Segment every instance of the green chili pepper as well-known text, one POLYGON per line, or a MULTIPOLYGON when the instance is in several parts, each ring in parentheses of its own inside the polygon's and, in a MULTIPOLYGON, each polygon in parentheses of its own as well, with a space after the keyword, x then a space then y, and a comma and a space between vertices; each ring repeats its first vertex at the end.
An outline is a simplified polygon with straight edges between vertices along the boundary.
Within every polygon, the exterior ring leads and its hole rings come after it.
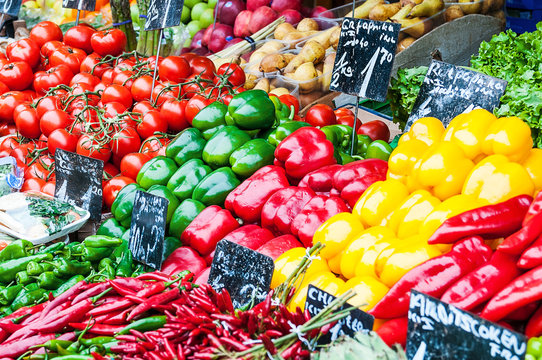
POLYGON ((205 140, 209 140, 220 129, 226 124, 225 116, 226 116, 228 109, 226 105, 218 101, 215 101, 199 111, 197 115, 193 118, 192 122, 192 126, 197 129, 201 131, 202 135, 205 140))
POLYGON ((180 238, 181 234, 186 228, 195 218, 206 206, 199 201, 192 199, 186 199, 179 205, 174 213, 171 221, 169 225, 169 230, 168 234, 173 237, 180 238))
POLYGON ((0 263, 0 282, 7 283, 12 282, 15 278, 15 274, 21 271, 26 270, 28 263, 32 261, 50 260, 54 257, 52 255, 47 253, 48 254, 40 254, 28 256, 21 258, 4 261, 0 263))
POLYGON ((195 126, 182 131, 167 145, 166 152, 167 157, 175 160, 178 165, 181 166, 191 159, 201 159, 203 149, 207 141, 203 137, 202 133, 195 126))
POLYGON ((35 261, 32 261, 27 264, 26 270, 29 276, 36 276, 40 274, 44 271, 44 268, 42 264, 35 261))
POLYGON ((91 263, 88 261, 81 262, 75 261, 69 261, 65 259, 61 258, 57 260, 57 267, 53 271, 56 276, 61 277, 69 277, 74 275, 88 275, 91 271, 91 263))
POLYGON ((106 257, 110 256, 113 251, 113 249, 109 247, 83 247, 82 251, 82 255, 81 257, 83 261, 98 262, 102 259, 106 257))
POLYGON ((62 285, 52 292, 54 297, 56 298, 57 297, 61 294, 68 290, 72 287, 79 282, 85 280, 84 276, 80 275, 75 275, 63 283, 62 285))
POLYGON ((120 238, 126 229, 121 225, 117 219, 113 218, 109 218, 101 224, 96 233, 96 235, 105 235, 107 236, 120 238))
POLYGON ((92 356, 83 355, 73 354, 70 354, 66 355, 54 357, 54 359, 61 360, 92 360, 95 358, 92 356))
POLYGON ((3 305, 10 305, 12 302, 23 288, 23 284, 17 284, 0 290, 0 304, 3 305))
POLYGON ((167 186, 180 201, 182 201, 191 198, 194 189, 201 180, 210 173, 212 172, 212 169, 208 166, 200 159, 191 159, 184 163, 175 173, 170 179, 167 186))
POLYGON ((114 279, 116 274, 115 271, 113 261, 111 258, 103 258, 100 262, 98 268, 99 271, 103 271, 105 272, 105 276, 109 278, 110 279, 114 279))
POLYGON ((148 189, 147 193, 157 196, 162 197, 168 200, 168 203, 166 219, 166 223, 169 224, 175 210, 179 206, 180 202, 171 190, 164 185, 153 185, 148 189))
POLYGON ((65 246, 65 244, 61 242, 58 242, 46 247, 45 247, 38 252, 36 253, 38 254, 49 253, 54 254, 55 252, 63 250, 65 246))
POLYGON ((254 139, 247 142, 233 152, 229 158, 229 162, 234 173, 242 177, 250 177, 255 172, 263 166, 273 164, 275 147, 270 144, 266 141, 262 139, 254 139))
POLYGON ((163 327, 166 322, 166 316, 152 316, 135 321, 127 326, 120 330, 118 334, 123 335, 128 334, 131 330, 135 330, 143 332, 148 331, 156 330, 163 327))
POLYGON ((56 352, 58 346, 65 348, 69 347, 73 342, 72 341, 62 340, 52 339, 54 340, 49 340, 41 346, 45 348, 50 351, 54 351, 56 352))
POLYGON ((28 284, 32 282, 32 278, 29 275, 26 270, 22 270, 24 271, 19 271, 19 272, 15 274, 15 280, 17 284, 27 285, 28 284))
POLYGON ((129 249, 129 245, 128 241, 123 240, 123 242, 115 251, 112 255, 116 263, 118 264, 115 270, 116 272, 116 276, 124 277, 128 277, 132 276, 132 272, 133 259, 131 251, 129 249))
POLYGON ((111 342, 115 340, 113 337, 105 336, 100 336, 92 338, 88 339, 83 338, 79 340, 81 344, 87 347, 94 345, 102 345, 111 342))
POLYGON ((55 275, 53 271, 46 271, 48 272, 44 272, 38 276, 37 281, 39 287, 42 288, 50 290, 54 290, 61 286, 64 282, 64 280, 60 279, 56 276, 55 275))
POLYGON ((222 206, 228 194, 240 184, 240 182, 230 168, 226 167, 222 167, 214 171, 205 177, 195 188, 192 197, 193 199, 199 201, 207 206, 214 205, 218 205, 222 206))
POLYGON ((17 259, 28 256, 30 250, 34 245, 29 241, 20 239, 12 242, 3 249, 0 253, 0 260, 1 262, 14 259, 17 259))
POLYGON ((38 288, 34 290, 22 289, 13 301, 10 307, 10 311, 15 311, 22 307, 32 305, 37 303, 43 300, 47 296, 48 292, 47 290, 38 288))
POLYGON ((121 245, 122 241, 121 239, 117 237, 113 237, 102 235, 92 235, 87 237, 86 237, 84 241, 83 242, 84 246, 88 247, 88 248, 111 247, 121 245))

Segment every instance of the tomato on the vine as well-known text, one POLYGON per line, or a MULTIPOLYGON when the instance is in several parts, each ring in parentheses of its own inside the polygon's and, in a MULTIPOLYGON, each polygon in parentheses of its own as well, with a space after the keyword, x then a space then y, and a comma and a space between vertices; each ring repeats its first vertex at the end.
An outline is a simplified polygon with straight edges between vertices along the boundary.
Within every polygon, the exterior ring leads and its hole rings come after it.
POLYGON ((168 124, 168 129, 174 132, 178 132, 190 126, 186 119, 185 110, 188 102, 187 100, 167 99, 162 105, 160 109, 160 116, 166 120, 168 124))
POLYGON ((30 32, 30 38, 36 42, 39 47, 43 46, 46 42, 54 40, 58 41, 62 41, 63 37, 62 31, 59 26, 55 23, 50 21, 42 21, 35 25, 30 32))
POLYGON ((42 132, 45 136, 49 137, 52 132, 57 129, 64 129, 68 127, 73 121, 70 117, 70 115, 64 111, 60 110, 51 110, 43 114, 43 115, 40 119, 40 128, 42 132))
POLYGON ((93 53, 91 42, 91 38, 94 33, 96 33, 95 29, 89 26, 84 24, 80 24, 69 29, 66 32, 63 40, 66 45, 84 50, 88 54, 93 53))
POLYGON ((158 73, 161 80, 174 82, 179 83, 183 82, 191 73, 191 69, 189 64, 184 58, 177 56, 168 56, 161 62, 158 69, 158 73))
POLYGON ((208 79, 213 79, 216 71, 216 68, 212 60, 204 56, 197 56, 189 60, 190 67, 192 75, 199 75, 208 79))
MULTIPOLYGON (((14 124, 11 124, 4 123, 0 124, 0 137, 5 137, 3 136, 11 135, 16 133, 16 128, 14 124)), ((8 154, 4 155, 0 155, 0 157, 8 156, 6 155, 8 154)), ((2 151, 0 148, 0 152, 2 151)))
POLYGON ((73 86, 77 84, 86 84, 90 86, 92 91, 96 85, 101 81, 98 77, 86 72, 80 72, 74 76, 70 82, 69 86, 73 86))
POLYGON ((55 193, 55 189, 56 185, 55 186, 55 181, 47 181, 45 185, 41 187, 41 192, 48 195, 53 196, 54 196, 55 193))
POLYGON ((51 132, 47 139, 47 143, 48 149, 50 154, 54 155, 57 149, 59 148, 63 150, 71 152, 75 152, 77 147, 78 136, 74 134, 69 132, 65 129, 56 129, 51 132))
POLYGON ((114 164, 110 162, 106 162, 104 165, 103 174, 103 180, 112 178, 117 175, 120 174, 120 171, 118 167, 114 164))
POLYGON ((13 113, 15 108, 20 104, 26 101, 26 97, 22 92, 18 91, 11 91, 0 95, 0 121, 4 122, 9 124, 14 122, 13 113))
POLYGON ((17 136, 13 135, 9 136, 8 136, 1 141, 0 144, 0 151, 6 151, 10 152, 14 149, 19 146, 19 142, 17 140, 17 136))
POLYGON ((311 125, 317 127, 321 127, 329 125, 332 125, 336 123, 336 118, 335 114, 333 110, 330 106, 323 104, 316 104, 309 109, 304 120, 311 125))
POLYGON ((129 90, 125 87, 121 85, 115 84, 109 84, 104 90, 102 94, 101 99, 102 103, 105 104, 113 102, 116 102, 121 104, 127 109, 131 107, 133 102, 131 94, 129 90))
POLYGON ((142 116, 142 120, 137 126, 137 131, 141 138, 147 138, 155 134, 155 132, 166 132, 168 129, 168 125, 167 121, 160 116, 160 112, 156 110, 151 110, 142 116))
POLYGON ((197 94, 188 101, 185 109, 185 113, 186 119, 191 125, 193 119, 199 111, 214 101, 209 99, 202 95, 197 94))
POLYGON ((77 144, 76 153, 81 155, 90 157, 101 160, 106 162, 110 159, 111 155, 111 150, 109 144, 104 144, 99 142, 95 137, 85 134, 80 137, 77 144))
POLYGON ((114 117, 125 112, 127 109, 125 105, 118 102, 110 102, 103 104, 104 114, 105 117, 113 118, 114 117))
POLYGON ((12 62, 5 65, 0 69, 0 81, 9 87, 10 90, 24 90, 29 87, 32 83, 33 77, 33 73, 31 68, 26 62, 20 61, 15 61, 17 62, 12 62))
POLYGON ((116 176, 106 181, 103 187, 103 197, 105 205, 110 208, 114 201, 119 191, 125 186, 136 181, 128 177, 124 176, 116 176))
POLYGON ((234 86, 240 86, 244 84, 246 80, 245 74, 243 69, 239 65, 231 63, 225 63, 218 68, 217 73, 218 77, 223 77, 227 78, 227 81, 234 86))
POLYGON ((168 138, 161 136, 151 136, 143 141, 141 147, 140 152, 148 155, 154 157, 160 155, 165 155, 165 149, 167 145, 170 141, 168 138))
POLYGON ((20 190, 22 192, 29 191, 33 191, 40 192, 42 188, 46 185, 46 181, 40 178, 29 178, 24 181, 24 182, 20 190))
POLYGON ((179 96, 179 87, 173 83, 167 82, 162 82, 164 83, 159 83, 155 85, 153 92, 152 97, 156 106, 161 106, 166 100, 176 98, 179 96))
MULTIPOLYGON (((353 127, 355 119, 354 114, 350 109, 344 108, 340 108, 336 110, 335 109, 336 120, 337 124, 346 125, 352 127, 353 127)), ((361 124, 361 121, 356 121, 356 129, 358 129, 361 124)))
POLYGON ((88 73, 93 75, 99 78, 101 78, 105 72, 105 71, 110 70, 112 71, 112 67, 108 64, 104 63, 100 64, 102 60, 101 56, 95 53, 91 53, 82 60, 80 67, 80 71, 83 73, 88 73))
POLYGON ((135 104, 132 110, 132 112, 141 114, 142 115, 146 114, 147 112, 152 110, 156 110, 156 108, 149 102, 151 101, 143 100, 145 101, 140 101, 135 104))
POLYGON ((141 146, 141 142, 140 137, 137 131, 132 127, 126 127, 121 129, 113 134, 111 144, 110 142, 112 152, 114 156, 122 157, 127 154, 133 152, 137 152, 141 146))
POLYGON ((68 66, 73 74, 79 73, 82 61, 86 58, 86 54, 83 50, 71 47, 63 47, 53 52, 49 57, 49 65, 52 67, 57 66, 63 64, 68 66))
POLYGON ((131 87, 131 94, 133 98, 136 102, 144 101, 145 100, 149 100, 152 92, 152 82, 153 78, 148 75, 144 75, 137 78, 133 83, 131 87))
POLYGON ((122 175, 134 180, 136 180, 138 173, 143 165, 152 158, 149 154, 145 153, 134 152, 125 155, 122 159, 120 165, 120 170, 122 175))
POLYGON ((127 40, 126 36, 123 31, 115 28, 96 32, 91 37, 91 45, 93 50, 97 53, 102 56, 109 55, 117 56, 121 54, 124 50, 126 45, 127 40))
POLYGON ((31 38, 26 38, 15 41, 9 44, 6 48, 6 52, 7 56, 10 61, 23 61, 27 63, 31 68, 35 68, 39 64, 40 60, 40 46, 31 38))
POLYGON ((130 90, 134 82, 135 74, 133 71, 129 70, 123 70, 125 71, 118 72, 113 78, 113 79, 112 83, 115 84, 123 86, 130 90))
POLYGON ((61 107, 60 99, 58 97, 54 96, 48 96, 40 98, 37 104, 36 109, 40 118, 48 111, 53 110, 60 109, 61 107))
POLYGON ((18 113, 15 119, 15 123, 18 131, 22 136, 29 138, 38 138, 41 134, 40 125, 40 121, 37 112, 35 108, 29 106, 29 107, 22 111, 18 113))
POLYGON ((69 67, 63 64, 61 64, 44 71, 40 71, 34 74, 34 78, 33 85, 36 92, 42 95, 46 93, 50 88, 55 87, 62 84, 67 85, 69 84, 73 77, 73 74, 69 67))

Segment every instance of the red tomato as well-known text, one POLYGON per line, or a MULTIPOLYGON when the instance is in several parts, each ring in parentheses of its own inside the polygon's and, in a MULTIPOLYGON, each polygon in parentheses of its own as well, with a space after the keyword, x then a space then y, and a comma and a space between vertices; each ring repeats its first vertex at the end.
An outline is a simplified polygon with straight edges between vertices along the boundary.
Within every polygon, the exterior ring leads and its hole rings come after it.
POLYGON ((36 92, 32 90, 28 89, 22 91, 25 96, 26 100, 31 101, 32 101, 37 98, 38 98, 38 96, 36 92))
POLYGON ((162 105, 166 100, 177 98, 179 95, 179 87, 168 82, 164 83, 159 83, 155 85, 153 92, 152 98, 154 102, 158 107, 162 105))
MULTIPOLYGON (((156 60, 156 56, 151 56, 144 60, 149 64, 147 64, 143 67, 145 68, 154 71, 156 60)), ((160 56, 158 59, 158 68, 163 60, 163 57, 160 56)))
POLYGON ((110 159, 111 155, 111 150, 108 144, 100 144, 98 140, 92 136, 86 135, 82 135, 79 139, 77 144, 76 153, 81 155, 90 157, 101 160, 106 162, 110 159))
POLYGON ((12 90, 25 90, 32 84, 33 76, 32 70, 30 66, 25 62, 20 61, 16 61, 5 65, 0 69, 0 81, 6 85, 12 90))
POLYGON ((130 90, 134 82, 134 77, 135 73, 133 71, 129 70, 125 70, 120 72, 117 72, 113 79, 113 84, 115 84, 123 86, 130 90))
POLYGON ((31 102, 27 101, 24 102, 16 106, 13 112, 13 118, 16 119, 20 113, 29 109, 33 108, 31 102))
POLYGON ((35 74, 33 85, 36 92, 43 95, 51 88, 62 84, 67 85, 69 84, 73 77, 73 74, 69 67, 63 64, 53 67, 46 71, 40 71, 35 74))
POLYGON ((104 116, 107 117, 112 118, 116 116, 117 115, 124 113, 127 109, 124 104, 123 104, 116 102, 111 102, 103 104, 103 108, 105 112, 104 116))
POLYGON ((188 101, 185 109, 185 113, 186 119, 191 125, 193 119, 197 114, 200 110, 209 105, 213 100, 207 98, 199 94, 194 96, 188 101))
POLYGON ((111 84, 106 87, 103 92, 101 98, 102 103, 107 104, 107 103, 116 102, 121 104, 127 109, 131 107, 133 102, 132 100, 132 96, 129 90, 125 87, 121 85, 115 84, 111 84))
MULTIPOLYGON (((14 124, 11 124, 3 123, 1 124, 0 125, 0 137, 1 137, 14 134, 16 133, 16 128, 14 124)), ((5 154, 5 155, 0 156, 1 157, 7 156, 9 154, 5 154)), ((2 151, 1 149, 0 152, 2 151)))
POLYGON ((202 56, 197 56, 189 60, 190 67, 192 75, 200 75, 205 78, 210 79, 214 78, 214 75, 216 71, 215 65, 214 65, 213 61, 206 57, 202 56))
POLYGON ((294 107, 294 114, 298 114, 300 106, 298 99, 294 96, 289 94, 284 94, 279 96, 279 99, 281 102, 289 107, 293 105, 294 107))
POLYGON ((167 121, 160 116, 160 112, 156 110, 152 110, 143 115, 142 120, 137 126, 137 131, 141 138, 147 138, 151 136, 156 132, 166 132, 168 129, 168 125, 167 121))
POLYGON ((9 91, 9 89, 7 85, 6 85, 2 82, 0 82, 0 95, 5 93, 9 91))
POLYGON ((111 163, 111 162, 107 162, 104 164, 103 177, 104 180, 112 178, 117 175, 120 174, 120 171, 117 166, 111 163))
POLYGON ((54 196, 55 192, 55 182, 53 181, 48 181, 43 187, 42 185, 41 192, 43 193, 52 196, 54 196))
POLYGON ((23 61, 27 63, 31 68, 35 68, 39 64, 40 60, 40 46, 35 41, 30 38, 26 38, 11 43, 7 46, 6 51, 7 56, 10 61, 23 61))
POLYGON ((179 55, 179 57, 184 59, 185 60, 189 63, 190 63, 190 60, 198 56, 194 53, 188 52, 190 53, 184 53, 179 55))
POLYGON ((91 37, 91 45, 93 50, 97 53, 102 56, 109 55, 117 56, 121 54, 124 50, 127 42, 126 36, 122 30, 116 29, 110 29, 101 31, 94 33, 91 37))
MULTIPOLYGON (((10 156, 14 157, 18 162, 19 163, 25 165, 27 162, 27 157, 29 153, 29 151, 31 151, 35 149, 35 144, 32 142, 24 144, 20 144, 16 147, 10 152, 10 156)), ((26 166, 24 166, 23 171, 25 167, 26 169, 26 166)))
POLYGON ((375 120, 363 124, 358 128, 357 133, 358 134, 368 135, 373 141, 378 140, 382 140, 388 143, 390 136, 390 131, 387 125, 383 121, 379 120, 375 120))
POLYGON ((306 114, 305 121, 311 125, 317 127, 324 127, 322 126, 332 125, 336 123, 336 118, 335 114, 333 110, 330 106, 323 104, 318 104, 311 107, 306 114))
POLYGON ((1 141, 0 144, 0 151, 7 151, 11 152, 14 149, 19 146, 19 142, 17 140, 17 136, 13 135, 9 136, 8 136, 1 141))
POLYGON ((68 127, 73 122, 69 114, 64 111, 60 110, 50 110, 44 114, 40 119, 40 128, 42 132, 45 136, 49 137, 52 132, 57 129, 64 129, 68 127))
POLYGON ((43 97, 38 101, 36 109, 40 118, 48 111, 53 110, 60 109, 61 106, 59 98, 54 96, 45 96, 47 97, 43 97))
POLYGON ((40 126, 40 122, 37 111, 32 107, 29 106, 28 108, 18 113, 17 117, 15 118, 15 122, 18 132, 23 136, 27 138, 38 138, 41 134, 40 126))
POLYGON ((94 33, 97 31, 90 26, 81 24, 73 27, 66 31, 65 35, 63 40, 65 44, 72 47, 81 49, 88 54, 92 53, 91 38, 94 33))
MULTIPOLYGON (((189 64, 186 60, 181 57, 177 56, 168 56, 160 63, 158 71, 159 76, 161 80, 174 82, 179 83, 183 82, 191 73, 191 69, 189 64)), ((244 71, 243 74, 244 77, 244 71)))
POLYGON ((156 108, 154 108, 150 102, 151 101, 140 101, 135 104, 132 110, 132 112, 141 114, 142 115, 146 114, 147 112, 152 110, 156 110, 156 108))
POLYGON ((86 53, 82 50, 76 48, 68 47, 64 47, 55 51, 50 55, 49 59, 49 63, 51 67, 63 64, 69 67, 73 74, 76 74, 80 72, 81 65, 82 61, 86 58, 86 53))
POLYGON ((167 99, 162 105, 160 109, 160 116, 167 121, 169 131, 178 132, 190 126, 186 119, 185 111, 188 100, 167 99))
POLYGON ((33 191, 40 192, 42 188, 46 185, 46 181, 40 178, 27 178, 29 179, 25 180, 20 190, 22 192, 29 191, 33 191))
POLYGON ((136 180, 138 173, 143 165, 152 158, 149 154, 143 153, 133 152, 135 153, 130 153, 125 155, 122 159, 120 165, 120 170, 122 175, 134 180, 136 180))
POLYGON ((32 178, 37 178, 45 180, 47 180, 48 177, 51 171, 52 170, 46 168, 46 165, 41 162, 39 158, 37 161, 36 161, 30 165, 28 167, 25 171, 24 176, 25 179, 32 178))
MULTIPOLYGON (((346 108, 340 108, 334 111, 337 118, 337 124, 347 125, 348 126, 353 127, 354 121, 355 119, 354 114, 350 109, 346 108)), ((357 120, 359 121, 356 121, 356 129, 359 129, 360 124, 361 126, 361 121, 357 120)))
POLYGON ((98 77, 102 77, 106 70, 113 68, 108 64, 102 64, 98 65, 98 63, 102 61, 102 57, 96 53, 92 53, 85 57, 85 59, 81 62, 80 71, 82 72, 86 72, 94 75, 98 77))
POLYGON ((185 85, 182 85, 182 92, 186 97, 190 98, 197 94, 198 94, 203 90, 213 85, 211 82, 202 81, 197 79, 197 75, 192 74, 187 78, 186 83, 185 85))
POLYGON ((39 47, 43 46, 46 42, 54 40, 58 41, 62 41, 63 37, 62 31, 58 25, 53 22, 49 21, 42 21, 33 27, 30 33, 30 38, 36 42, 39 47))
POLYGON ((69 132, 65 129, 56 129, 52 131, 47 139, 47 144, 50 154, 54 155, 57 149, 59 148, 66 151, 75 152, 77 147, 78 136, 69 132))
POLYGON ((144 75, 145 76, 138 77, 133 83, 131 87, 131 94, 134 100, 140 102, 140 101, 149 100, 152 92, 152 80, 153 80, 152 76, 144 75))
POLYGON ((111 67, 110 69, 105 70, 101 77, 101 82, 106 85, 112 84, 113 80, 113 76, 115 75, 114 71, 111 67))
POLYGON ((166 152, 165 151, 166 146, 170 141, 168 138, 160 136, 151 136, 143 141, 140 152, 148 155, 154 157, 159 155, 166 152))
POLYGON ((217 75, 225 78, 228 82, 234 86, 240 86, 244 84, 246 80, 245 74, 243 69, 239 65, 231 63, 225 63, 218 68, 217 75))
POLYGON ((114 156, 122 157, 127 154, 133 152, 137 152, 141 146, 141 142, 140 137, 138 133, 133 127, 127 127, 113 134, 111 144, 111 149, 114 156))
POLYGON ((41 46, 41 50, 40 51, 42 55, 46 58, 50 58, 48 57, 55 51, 66 46, 61 42, 56 40, 52 40, 45 43, 41 46))
POLYGON ((90 85, 92 89, 101 81, 98 77, 86 72, 80 72, 74 76, 70 82, 69 86, 73 86, 76 84, 85 84, 90 85))
POLYGON ((134 180, 128 177, 124 176, 116 176, 105 182, 103 188, 103 197, 105 205, 110 208, 119 192, 123 187, 131 183, 135 182, 134 180))
POLYGON ((13 113, 15 108, 20 104, 26 101, 25 95, 21 92, 17 91, 11 91, 0 95, 0 121, 7 123, 13 123, 14 121, 13 113))

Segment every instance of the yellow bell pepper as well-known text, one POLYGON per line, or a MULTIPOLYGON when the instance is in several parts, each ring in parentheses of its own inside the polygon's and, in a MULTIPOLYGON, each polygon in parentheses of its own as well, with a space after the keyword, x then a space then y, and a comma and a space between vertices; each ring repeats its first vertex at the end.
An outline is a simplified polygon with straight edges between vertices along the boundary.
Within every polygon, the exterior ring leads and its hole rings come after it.
POLYGON ((356 274, 356 267, 364 253, 367 249, 378 241, 385 240, 392 241, 397 236, 388 228, 380 226, 375 226, 364 231, 351 241, 342 253, 340 265, 340 273, 347 279, 353 278, 356 274))
POLYGON ((535 148, 531 149, 527 158, 523 161, 522 165, 526 170, 529 174, 534 184, 536 191, 542 189, 542 149, 535 148))
POLYGON ((398 248, 388 259, 382 268, 382 272, 380 275, 380 279, 386 286, 391 287, 404 275, 411 269, 432 258, 441 255, 441 253, 436 246, 427 244, 425 240, 417 245, 410 244, 404 247, 398 248))
POLYGON ((376 182, 369 187, 363 194, 354 206, 352 213, 359 218, 365 227, 380 225, 383 219, 390 213, 408 196, 409 192, 404 184, 396 180, 388 179, 388 180, 376 182))
POLYGON ((455 144, 451 142, 440 142, 429 149, 415 166, 413 171, 413 175, 421 185, 432 192, 439 199, 444 200, 452 196, 460 193, 464 182, 469 173, 475 165, 470 159, 466 158, 462 150, 455 144))
POLYGON ((488 130, 497 119, 492 113, 484 109, 477 109, 467 113, 461 114, 452 119, 445 131, 443 137, 443 141, 449 141, 454 143, 462 149, 466 157, 474 161, 482 152, 482 145, 487 134, 488 130))
POLYGON ((348 304, 358 307, 364 311, 368 311, 378 303, 386 294, 389 290, 389 288, 377 279, 369 276, 363 276, 361 277, 355 277, 349 280, 345 284, 343 293, 350 289, 354 291, 356 295, 348 301, 348 304))
POLYGON ((418 120, 413 124, 408 132, 401 136, 399 140, 398 145, 413 139, 417 139, 425 142, 429 147, 440 140, 444 131, 444 127, 442 123, 439 119, 432 117, 425 117, 418 120))
POLYGON ((386 225, 388 227, 396 233, 398 238, 405 238, 417 234, 420 226, 427 216, 433 211, 435 207, 441 203, 440 200, 433 196, 427 190, 419 190, 414 192, 408 197, 404 201, 394 212, 392 212, 386 225))
MULTIPOLYGON (((285 281, 295 270, 307 253, 305 248, 301 247, 297 247, 287 251, 278 257, 275 261, 275 266, 271 283, 271 288, 274 289, 285 281)), ((305 277, 309 277, 313 274, 325 271, 329 271, 329 267, 324 259, 323 261, 320 256, 317 256, 311 263, 306 272, 305 277)))
POLYGON ((363 226, 356 215, 344 212, 333 216, 323 223, 316 231, 313 237, 313 243, 321 242, 325 246, 320 253, 321 256, 328 260, 339 254, 349 244, 351 240, 363 230, 363 226))
POLYGON ((390 257, 395 253, 407 247, 415 247, 428 241, 419 234, 402 239, 395 243, 394 246, 390 246, 382 251, 374 261, 374 266, 375 272, 377 277, 380 277, 384 268, 384 266, 390 257))
POLYGON ((496 203, 504 201, 516 196, 524 194, 533 195, 535 188, 534 184, 527 170, 519 164, 511 161, 504 155, 499 154, 489 156, 476 165, 466 180, 462 192, 463 194, 470 195, 486 200, 490 203, 496 203))
POLYGON ((496 120, 490 127, 482 146, 484 153, 488 155, 499 154, 506 156, 512 161, 522 161, 528 156, 530 151, 533 146, 533 141, 531 135, 531 131, 528 125, 523 121, 517 117, 504 117, 496 120))
POLYGON ((328 265, 331 271, 336 274, 340 274, 341 273, 340 269, 340 265, 342 258, 342 252, 339 253, 339 254, 328 260, 328 265))
POLYGON ((421 140, 416 139, 412 139, 397 146, 391 154, 388 160, 388 169, 387 178, 399 180, 408 186, 408 180, 413 179, 410 175, 415 164, 427 150, 429 147, 426 143, 421 140))
POLYGON ((314 274, 310 277, 306 277, 293 297, 287 308, 294 313, 297 307, 304 309, 308 288, 309 285, 313 285, 326 292, 337 297, 339 295, 344 287, 345 283, 342 279, 338 278, 331 272, 327 271, 314 274))
POLYGON ((389 254, 393 253, 397 246, 399 246, 402 240, 395 238, 386 238, 376 242, 365 250, 355 268, 355 276, 370 276, 377 277, 376 268, 377 259, 382 253, 389 254))

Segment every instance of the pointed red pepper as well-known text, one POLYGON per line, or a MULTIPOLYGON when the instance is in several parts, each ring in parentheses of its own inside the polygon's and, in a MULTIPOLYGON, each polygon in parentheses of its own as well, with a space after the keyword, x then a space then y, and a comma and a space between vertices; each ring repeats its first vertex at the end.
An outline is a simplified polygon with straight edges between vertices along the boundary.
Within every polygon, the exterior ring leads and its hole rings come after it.
POLYGON ((540 235, 534 243, 528 248, 524 251, 517 263, 517 266, 522 269, 531 269, 540 265, 542 265, 542 235, 540 235))
POLYGON ((498 246, 498 250, 504 252, 515 255, 519 255, 533 243, 542 233, 542 212, 532 216, 528 222, 523 225, 520 229, 508 237, 498 246))
POLYGON ((528 210, 523 222, 523 225, 527 224, 531 219, 533 217, 538 214, 542 212, 542 191, 539 191, 535 197, 528 210))
POLYGON ((391 347, 395 344, 400 344, 404 349, 406 346, 407 335, 408 325, 408 317, 401 317, 399 318, 389 320, 380 327, 376 332, 387 345, 391 347))
POLYGON ((527 324, 525 330, 525 335, 529 338, 534 337, 538 337, 542 335, 542 306, 540 306, 536 312, 532 315, 527 324))

